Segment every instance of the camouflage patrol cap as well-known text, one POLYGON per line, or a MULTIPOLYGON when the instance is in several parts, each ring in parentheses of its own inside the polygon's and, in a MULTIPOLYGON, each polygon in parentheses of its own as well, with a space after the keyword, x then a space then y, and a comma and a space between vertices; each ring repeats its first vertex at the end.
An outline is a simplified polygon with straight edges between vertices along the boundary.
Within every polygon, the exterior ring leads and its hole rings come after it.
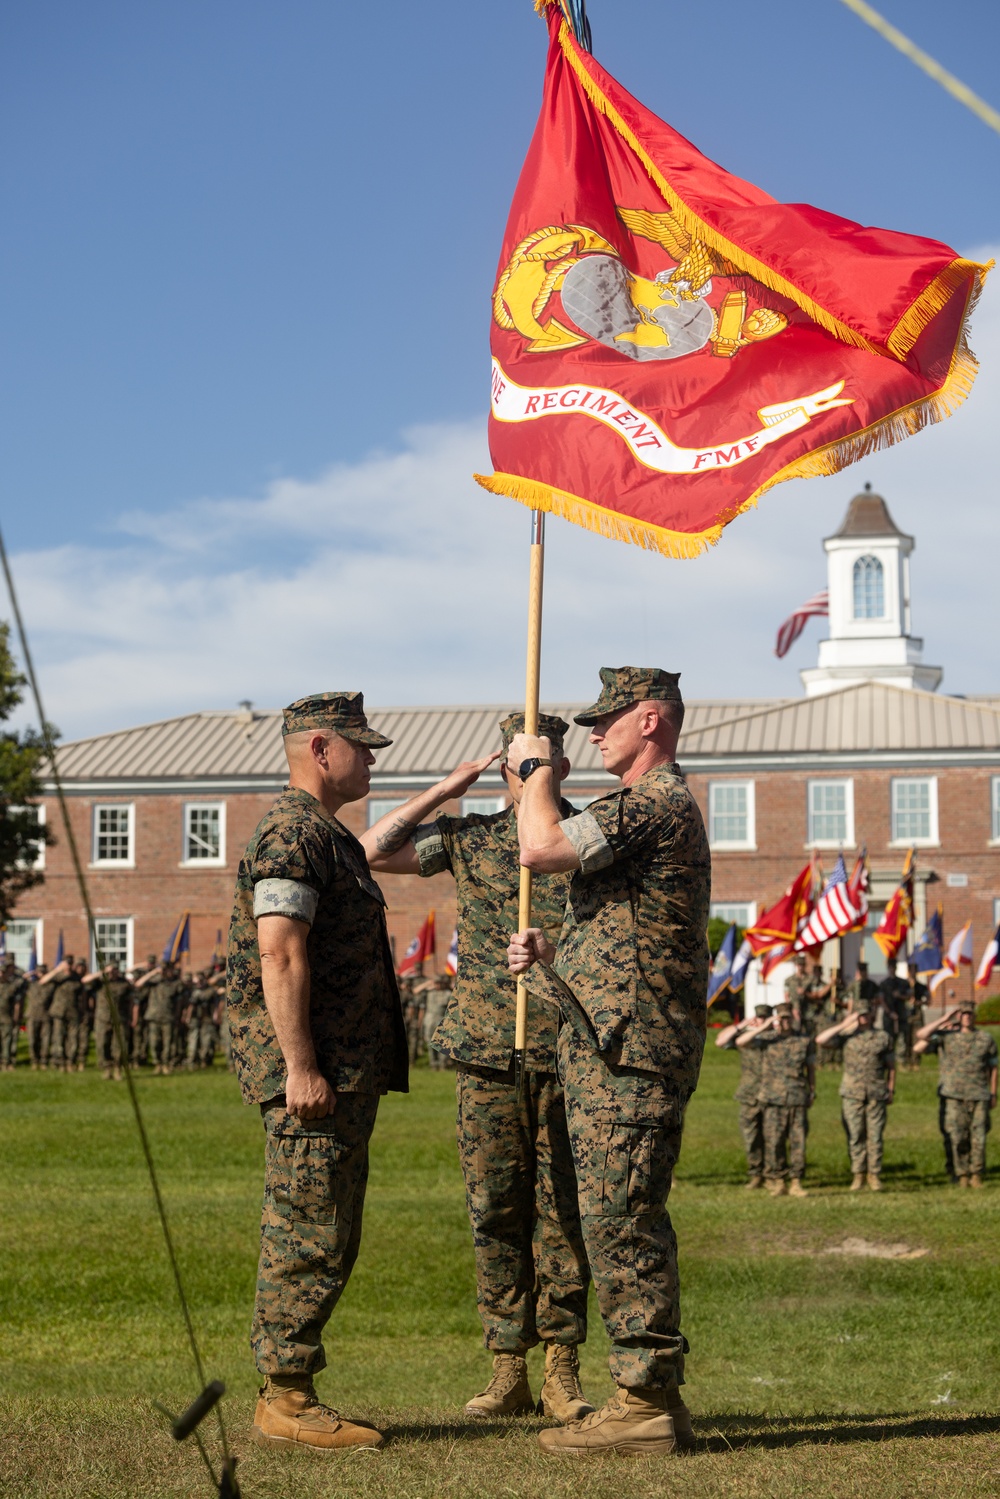
POLYGON ((774 1013, 779 1019, 784 1017, 793 1018, 794 1014, 793 1005, 783 1002, 774 1007, 774 1013))
POLYGON ((977 1007, 974 1001, 970 999, 964 999, 958 1003, 958 1009, 959 1013, 970 1013, 975 1015, 977 1007))
POLYGON ((755 1006, 754 1012, 755 1018, 761 1019, 768 1018, 773 1014, 772 1007, 768 1004, 759 1004, 755 1006))
MULTIPOLYGON (((563 750, 565 734, 569 731, 569 725, 559 717, 546 714, 539 714, 538 735, 548 739, 554 753, 563 750)), ((514 736, 524 732, 525 715, 522 711, 509 714, 499 725, 503 747, 502 763, 506 762, 507 752, 514 736)))
POLYGON ((385 748, 393 742, 369 727, 364 711, 363 692, 330 692, 317 694, 297 700, 283 710, 283 736, 306 731, 333 731, 351 741, 375 748, 385 748))
POLYGON ((872 1011, 872 1007, 870 1001, 865 998, 859 998, 853 1005, 853 1013, 859 1015, 870 1015, 872 1011))
POLYGON ((658 668, 625 666, 619 668, 601 667, 600 674, 602 689, 599 697, 593 705, 575 716, 575 723, 586 726, 593 725, 598 719, 641 701, 656 700, 681 703, 683 699, 678 685, 680 673, 670 673, 658 668))

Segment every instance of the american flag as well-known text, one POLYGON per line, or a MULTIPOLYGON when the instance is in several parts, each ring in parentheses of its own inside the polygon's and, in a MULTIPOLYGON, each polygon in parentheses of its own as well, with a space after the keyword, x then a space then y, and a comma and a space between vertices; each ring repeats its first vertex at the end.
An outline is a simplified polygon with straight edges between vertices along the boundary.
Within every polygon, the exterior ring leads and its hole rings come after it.
POLYGON ((828 590, 822 590, 798 607, 780 627, 778 631, 775 649, 775 654, 779 659, 784 656, 801 634, 807 621, 813 617, 824 617, 829 615, 828 590))
POLYGON ((815 947, 836 936, 856 928, 866 915, 867 909, 866 879, 861 859, 849 882, 842 854, 826 886, 806 924, 801 931, 795 944, 795 950, 800 951, 815 947))

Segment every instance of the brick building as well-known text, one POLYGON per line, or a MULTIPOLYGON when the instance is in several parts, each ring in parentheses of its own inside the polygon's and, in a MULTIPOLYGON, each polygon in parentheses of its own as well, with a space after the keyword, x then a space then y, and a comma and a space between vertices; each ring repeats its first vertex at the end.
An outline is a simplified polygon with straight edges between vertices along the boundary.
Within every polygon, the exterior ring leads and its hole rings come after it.
MULTIPOLYGON (((935 692, 941 670, 921 663, 922 642, 910 635, 908 558, 914 541, 897 530, 879 496, 857 495, 839 532, 824 543, 829 557, 830 638, 821 643, 819 665, 803 673, 805 697, 689 703, 679 757, 704 813, 713 850, 713 912, 746 925, 773 900, 812 853, 830 869, 842 848, 846 860, 866 846, 871 867, 873 924, 894 889, 907 848, 917 848, 916 923, 920 927, 935 904, 943 905, 946 936, 971 918, 978 955, 1000 918, 1000 696, 965 699, 935 692)), ((279 711, 240 710, 198 713, 66 744, 59 751, 60 767, 104 949, 129 963, 161 951, 178 921, 189 913, 192 967, 204 964, 225 936, 236 866, 256 823, 285 780, 279 711)), ((369 709, 371 721, 395 741, 378 755, 369 800, 343 809, 343 819, 355 832, 465 758, 483 756, 498 745, 497 724, 511 704, 473 707, 369 709)), ((34 939, 40 960, 52 961, 60 931, 67 951, 86 952, 85 922, 51 793, 43 811, 58 840, 44 852, 45 883, 23 896, 7 944, 24 960, 34 939)), ((450 876, 384 878, 393 946, 400 955, 431 907, 437 915, 440 966, 456 916, 450 876)), ((585 730, 573 726, 566 746, 573 768, 565 794, 581 807, 610 785, 585 730)), ((462 807, 483 812, 507 804, 499 773, 491 772, 472 788, 462 807)), ((869 938, 864 945, 874 970, 885 969, 879 949, 869 938)), ((580 704, 549 704, 569 721, 580 704)), ((831 944, 827 963, 840 961, 831 944)))

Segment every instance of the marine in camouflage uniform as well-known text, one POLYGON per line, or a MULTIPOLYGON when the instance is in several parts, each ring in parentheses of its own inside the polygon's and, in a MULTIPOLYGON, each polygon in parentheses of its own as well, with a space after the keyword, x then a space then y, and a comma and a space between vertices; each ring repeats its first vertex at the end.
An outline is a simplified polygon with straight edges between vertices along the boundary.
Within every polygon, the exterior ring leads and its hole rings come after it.
POLYGON ((72 955, 68 956, 40 981, 41 987, 50 987, 51 997, 48 1008, 48 1017, 50 1025, 49 1064, 57 1070, 69 1071, 75 1068, 82 993, 81 979, 86 965, 75 964, 72 955))
POLYGON ((811 979, 807 972, 807 961, 804 954, 795 954, 795 971, 784 982, 784 1001, 792 1006, 796 1025, 799 1030, 809 1034, 813 1034, 810 1024, 809 1006, 806 1001, 806 997, 811 988, 811 979))
POLYGON ((7 958, 0 973, 0 1071, 13 1071, 16 1062, 19 1027, 24 1008, 25 994, 28 986, 26 978, 17 968, 12 958, 7 958))
POLYGON ((955 1173, 960 1187, 983 1187, 986 1162, 986 1138, 991 1126, 991 1111, 997 1104, 998 1057, 997 1042, 989 1032, 976 1027, 974 1002, 967 1000, 948 1012, 938 1021, 920 1030, 914 1050, 936 1052, 939 1058, 939 1094, 944 1102, 944 1126, 950 1142, 955 1173), (952 1029, 957 1012, 959 1028, 952 1029))
POLYGON ((178 1025, 187 990, 173 963, 166 962, 150 971, 136 984, 137 991, 147 990, 144 1021, 148 1058, 157 1074, 168 1074, 173 1066, 178 1025))
POLYGON ((33 1071, 45 1068, 48 1064, 51 1033, 51 1024, 48 1013, 52 990, 37 979, 29 979, 25 995, 25 1019, 27 1028, 30 1064, 33 1071))
MULTIPOLYGON (((576 1347, 585 1340, 589 1274, 580 1225, 576 1184, 562 1088, 556 1075, 557 1009, 533 998, 529 1003, 526 1075, 519 1099, 512 1070, 516 987, 506 963, 506 943, 517 924, 520 871, 516 805, 496 813, 421 820, 472 783, 467 769, 460 770, 390 814, 363 836, 373 869, 430 876, 449 871, 455 879, 458 909, 458 971, 445 1014, 433 1032, 427 1022, 428 1045, 456 1065, 458 1147, 475 1250, 478 1307, 486 1347, 494 1352, 494 1376, 488 1387, 467 1403, 466 1412, 477 1417, 533 1411, 525 1354, 541 1341, 546 1346, 546 1377, 540 1394, 543 1411, 561 1420, 574 1420, 591 1409, 579 1389, 576 1347)), ((570 880, 569 874, 542 875, 533 882, 533 916, 555 940, 561 929, 570 880)), ((562 763, 563 720, 541 715, 541 731, 551 738, 553 760, 562 763)), ((512 714, 499 725, 504 752, 524 724, 524 714, 512 714)), ((505 763, 501 770, 516 802, 521 785, 505 763)), ((575 809, 563 801, 562 815, 572 818, 575 809)))
POLYGON ((107 966, 107 980, 98 972, 86 975, 83 981, 84 987, 92 997, 94 1021, 95 1057, 97 1066, 106 1080, 121 1078, 121 1049, 113 1020, 112 1005, 117 1014, 126 1046, 129 1042, 133 1000, 133 986, 122 974, 116 963, 107 966))
POLYGON ((843 1075, 839 1091, 842 1102, 842 1115, 852 1172, 852 1191, 860 1190, 866 1179, 871 1190, 880 1192, 883 1155, 883 1141, 888 1105, 893 1101, 895 1082, 895 1041, 889 1033, 873 1029, 871 1001, 859 998, 850 1017, 821 1033, 817 1040, 824 1045, 843 1049, 843 1075))
POLYGON ((239 865, 228 945, 228 1009, 233 1052, 244 1100, 260 1107, 265 1129, 265 1181, 257 1287, 251 1342, 264 1385, 255 1415, 254 1438, 264 1444, 297 1442, 319 1450, 382 1444, 378 1431, 347 1421, 317 1400, 312 1377, 327 1365, 322 1334, 347 1282, 358 1254, 368 1170, 368 1148, 381 1094, 407 1088, 406 1046, 381 893, 371 876, 362 846, 335 815, 341 806, 366 794, 373 747, 391 743, 367 726, 361 693, 337 693, 302 699, 285 709, 283 729, 291 783, 261 820, 239 865), (277 962, 267 969, 267 997, 260 955, 264 937, 277 962))
POLYGON ((431 1070, 447 1070, 447 1054, 434 1044, 433 1037, 445 1015, 451 996, 450 983, 446 974, 414 986, 414 994, 423 1000, 422 1035, 431 1070))
MULTIPOLYGON (((747 1159, 748 1177, 747 1188, 753 1190, 761 1188, 764 1181, 764 1106, 760 1098, 762 1054, 757 1048, 743 1048, 740 1053, 741 1069, 740 1082, 734 1096, 739 1105, 739 1126, 747 1159)), ((736 1048, 738 1036, 746 1031, 757 1029, 773 1014, 771 1005, 762 1004, 755 1007, 754 1017, 726 1027, 717 1035, 716 1046, 721 1049, 736 1048)))
POLYGON ((687 1344, 681 1330, 676 1238, 666 1204, 680 1147, 685 1108, 698 1080, 706 1033, 710 856, 701 814, 674 759, 684 711, 676 675, 653 668, 601 668, 602 691, 597 703, 576 717, 600 748, 606 769, 622 778, 622 785, 573 818, 561 821, 549 772, 530 763, 544 754, 545 740, 522 735, 511 744, 510 759, 526 782, 518 826, 522 857, 531 868, 573 870, 562 934, 554 952, 540 933, 518 933, 508 950, 515 972, 527 967, 531 991, 561 1004, 558 1058, 577 1179, 583 1234, 599 1307, 611 1344, 609 1365, 618 1393, 598 1411, 565 1427, 541 1432, 539 1442, 548 1453, 580 1456, 608 1452, 672 1452, 693 1442, 690 1416, 680 1394, 687 1344))
POLYGON ((771 1024, 739 1037, 736 1046, 760 1048, 762 1054, 760 1096, 764 1106, 765 1179, 768 1191, 777 1196, 787 1191, 794 1196, 808 1195, 802 1184, 806 1166, 806 1142, 808 1131, 808 1111, 815 1094, 815 1044, 811 1037, 794 1030, 791 1005, 777 1005, 771 1024))
POLYGON ((218 1040, 218 1032, 214 1017, 218 997, 217 990, 208 986, 205 973, 198 973, 195 978, 187 1008, 186 1066, 188 1070, 203 1069, 211 1066, 218 1040))

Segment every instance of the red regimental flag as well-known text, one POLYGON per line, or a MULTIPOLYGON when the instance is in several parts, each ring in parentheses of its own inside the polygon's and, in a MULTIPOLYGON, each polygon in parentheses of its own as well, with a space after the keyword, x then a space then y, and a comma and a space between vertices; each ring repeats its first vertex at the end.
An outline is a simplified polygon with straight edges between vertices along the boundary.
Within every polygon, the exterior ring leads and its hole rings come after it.
POLYGON ((914 855, 912 849, 907 857, 900 885, 891 897, 873 934, 874 939, 889 963, 893 962, 906 940, 912 918, 912 868, 914 855))
POLYGON ((554 0, 537 0, 551 31, 541 114, 511 207, 493 298, 491 452, 496 472, 479 480, 487 488, 612 536, 678 556, 693 556, 718 539, 724 525, 782 479, 830 473, 949 414, 968 393, 977 365, 965 342, 965 321, 986 269, 935 241, 858 225, 807 205, 785 205, 719 167, 632 97, 581 48, 554 0))
POLYGON ((425 919, 417 936, 410 943, 398 968, 399 975, 403 976, 412 972, 424 961, 433 956, 436 950, 435 913, 432 909, 425 919))
POLYGON ((756 956, 779 945, 787 944, 789 949, 796 941, 803 921, 808 917, 812 903, 813 867, 811 863, 803 868, 778 902, 760 916, 755 924, 746 930, 744 940, 749 943, 756 956))

